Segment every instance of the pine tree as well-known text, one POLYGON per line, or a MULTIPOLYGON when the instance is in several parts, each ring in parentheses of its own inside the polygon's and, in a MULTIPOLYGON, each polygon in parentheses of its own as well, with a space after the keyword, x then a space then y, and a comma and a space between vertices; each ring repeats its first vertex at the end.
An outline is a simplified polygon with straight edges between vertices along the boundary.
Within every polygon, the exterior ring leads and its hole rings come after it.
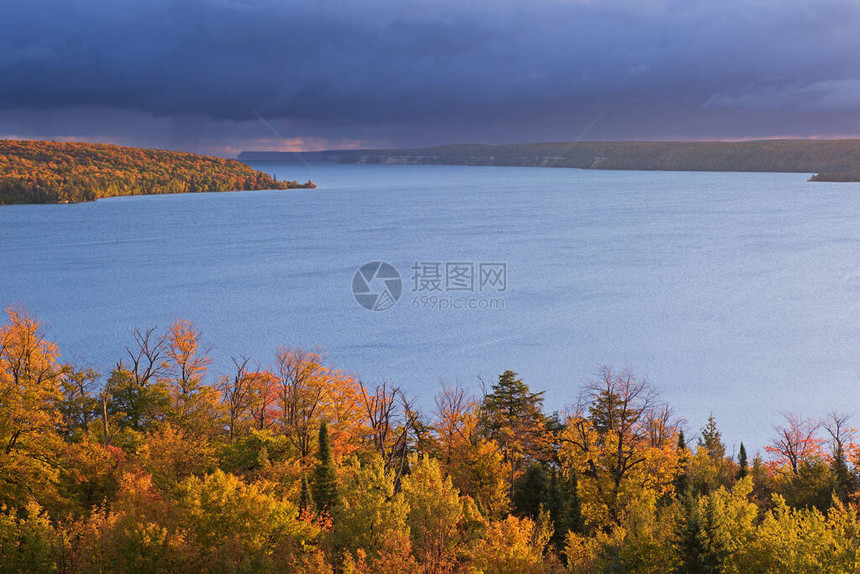
POLYGON ((332 453, 331 442, 327 428, 327 424, 324 419, 320 426, 319 434, 318 455, 319 462, 314 470, 313 491, 313 498, 319 511, 330 510, 337 504, 337 475, 332 453))
POLYGON ((679 430, 677 447, 678 451, 681 451, 686 450, 687 447, 685 437, 683 430, 679 430))
POLYGON ((738 458, 739 469, 737 474, 737 478, 740 479, 748 475, 748 460, 746 451, 743 442, 740 443, 738 458))
POLYGON ((299 507, 300 513, 303 513, 310 509, 315 507, 309 484, 306 476, 302 474, 301 488, 299 502, 299 507))
POLYGON ((702 546, 699 538, 700 530, 700 519, 698 510, 697 499, 686 492, 679 497, 680 507, 682 511, 680 519, 676 524, 675 533, 676 546, 678 554, 679 562, 676 572, 687 574, 696 574, 705 572, 702 566, 702 546))
POLYGON ((568 508, 568 529, 578 534, 583 534, 585 531, 585 520, 582 511, 582 502, 579 493, 577 474, 573 473, 565 483, 566 487, 565 490, 568 508))
POLYGON ((558 550, 563 549, 568 531, 572 530, 577 533, 581 533, 582 521, 580 502, 576 491, 575 478, 568 480, 559 476, 559 472, 554 470, 552 474, 547 492, 547 499, 545 506, 549 512, 552 520, 554 529, 552 539, 558 550))
POLYGON ((834 476, 836 485, 835 494, 844 502, 848 500, 850 495, 856 490, 856 479, 847 465, 845 458, 844 453, 840 451, 833 458, 831 462, 831 470, 834 476))
POLYGON ((512 500, 515 511, 518 515, 533 518, 537 517, 542 507, 547 507, 549 500, 549 486, 545 469, 542 464, 532 464, 515 483, 512 500))
POLYGON ((488 438, 495 439, 502 429, 509 428, 524 431, 534 431, 535 427, 544 428, 546 422, 541 410, 543 402, 543 392, 532 393, 527 384, 517 377, 517 373, 508 370, 499 376, 499 383, 492 385, 492 392, 486 395, 482 404, 481 413, 482 429, 488 438))
POLYGON ((721 433, 717 428, 715 420, 712 414, 708 418, 708 423, 701 430, 701 436, 698 443, 700 447, 704 447, 707 451, 709 456, 712 460, 717 460, 722 459, 725 455, 725 446, 722 440, 721 433))
POLYGON ((481 434, 486 438, 495 442, 501 449, 508 472, 508 484, 509 496, 513 496, 514 482, 522 466, 531 462, 539 461, 545 454, 546 417, 542 414, 543 392, 533 393, 525 382, 518 378, 518 374, 507 369, 499 378, 498 383, 492 386, 492 392, 486 395, 482 403, 479 422, 481 434))

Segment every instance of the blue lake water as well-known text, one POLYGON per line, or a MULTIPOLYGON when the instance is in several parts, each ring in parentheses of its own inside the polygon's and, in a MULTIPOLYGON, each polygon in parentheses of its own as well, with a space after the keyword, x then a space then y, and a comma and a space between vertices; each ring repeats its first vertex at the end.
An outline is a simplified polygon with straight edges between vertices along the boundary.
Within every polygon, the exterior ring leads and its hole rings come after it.
POLYGON ((226 369, 231 355, 248 354, 267 365, 276 346, 324 347, 330 361, 374 384, 383 377, 408 390, 429 411, 440 379, 479 391, 478 376, 489 383, 506 368, 517 370, 534 389, 546 389, 546 407, 557 410, 575 401, 580 387, 602 363, 631 368, 650 379, 696 431, 712 411, 732 448, 742 439, 754 449, 766 443, 783 410, 821 416, 831 409, 853 410, 860 401, 860 184, 811 184, 804 174, 617 172, 556 169, 437 166, 340 166, 332 164, 257 164, 282 178, 317 181, 317 191, 271 191, 118 198, 86 204, 0 207, 0 305, 23 303, 44 322, 48 335, 60 345, 64 357, 108 369, 122 356, 133 326, 165 325, 176 317, 194 321, 211 345, 216 370, 226 369), (414 309, 429 292, 413 292, 414 263, 474 263, 476 292, 434 293, 462 299, 492 297, 505 309, 414 309), (403 275, 403 295, 386 311, 367 311, 356 302, 351 291, 356 268, 374 259, 389 262, 403 275), (505 293, 478 290, 480 263, 506 263, 507 287, 505 293))

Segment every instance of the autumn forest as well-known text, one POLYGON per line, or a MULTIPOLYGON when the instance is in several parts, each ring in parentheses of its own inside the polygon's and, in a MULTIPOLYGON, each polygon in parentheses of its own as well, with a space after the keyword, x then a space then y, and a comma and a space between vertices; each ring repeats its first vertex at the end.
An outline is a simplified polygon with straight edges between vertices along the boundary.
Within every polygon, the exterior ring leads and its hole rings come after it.
POLYGON ((38 321, 21 308, 9 308, 0 341, 0 572, 335 572, 856 572, 860 539, 857 502, 860 447, 848 416, 836 412, 818 421, 787 415, 763 454, 750 456, 742 446, 730 457, 713 417, 702 430, 690 429, 649 383, 632 372, 605 367, 572 396, 569 410, 547 414, 542 397, 515 373, 507 370, 475 397, 459 386, 440 385, 431 409, 417 409, 416 399, 390 382, 368 384, 327 363, 321 352, 281 347, 269 358, 233 357, 231 372, 210 373, 211 358, 199 331, 187 322, 130 331, 125 353, 107 373, 60 361, 60 350, 45 337, 38 321))
POLYGON ((313 182, 278 181, 272 176, 258 171, 239 161, 189 153, 101 144, 34 141, 0 140, 0 204, 51 203, 71 203, 96 200, 100 198, 128 195, 273 189, 316 188, 313 182))

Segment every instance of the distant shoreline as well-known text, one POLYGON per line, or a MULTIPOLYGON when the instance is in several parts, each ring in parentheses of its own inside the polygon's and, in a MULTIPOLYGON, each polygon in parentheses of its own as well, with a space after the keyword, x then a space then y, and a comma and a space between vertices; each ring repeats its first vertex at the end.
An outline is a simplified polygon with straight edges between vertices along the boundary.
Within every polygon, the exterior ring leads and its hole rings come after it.
POLYGON ((318 161, 348 164, 452 165, 540 167, 561 167, 602 170, 807 173, 814 174, 809 181, 860 182, 860 139, 842 140, 773 140, 734 142, 569 142, 494 145, 462 144, 404 150, 333 150, 310 152, 245 151, 239 154, 238 160, 248 162, 283 161, 318 161))

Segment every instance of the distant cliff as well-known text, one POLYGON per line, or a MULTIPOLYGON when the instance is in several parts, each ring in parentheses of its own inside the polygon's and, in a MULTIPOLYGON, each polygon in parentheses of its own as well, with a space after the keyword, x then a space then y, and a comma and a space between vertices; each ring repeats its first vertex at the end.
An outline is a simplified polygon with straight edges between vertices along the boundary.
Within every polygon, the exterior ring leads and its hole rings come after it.
POLYGON ((105 197, 129 195, 240 190, 314 188, 313 182, 304 183, 280 181, 239 161, 188 153, 100 144, 37 141, 0 140, 0 204, 45 203, 68 203, 94 200, 105 197))
POLYGON ((332 161, 341 163, 390 164, 438 164, 461 165, 561 167, 589 169, 629 170, 768 172, 793 172, 815 174, 814 181, 860 181, 860 140, 777 140, 734 142, 585 142, 494 145, 462 144, 406 150, 337 150, 296 154, 292 152, 242 152, 238 158, 243 161, 332 161))

